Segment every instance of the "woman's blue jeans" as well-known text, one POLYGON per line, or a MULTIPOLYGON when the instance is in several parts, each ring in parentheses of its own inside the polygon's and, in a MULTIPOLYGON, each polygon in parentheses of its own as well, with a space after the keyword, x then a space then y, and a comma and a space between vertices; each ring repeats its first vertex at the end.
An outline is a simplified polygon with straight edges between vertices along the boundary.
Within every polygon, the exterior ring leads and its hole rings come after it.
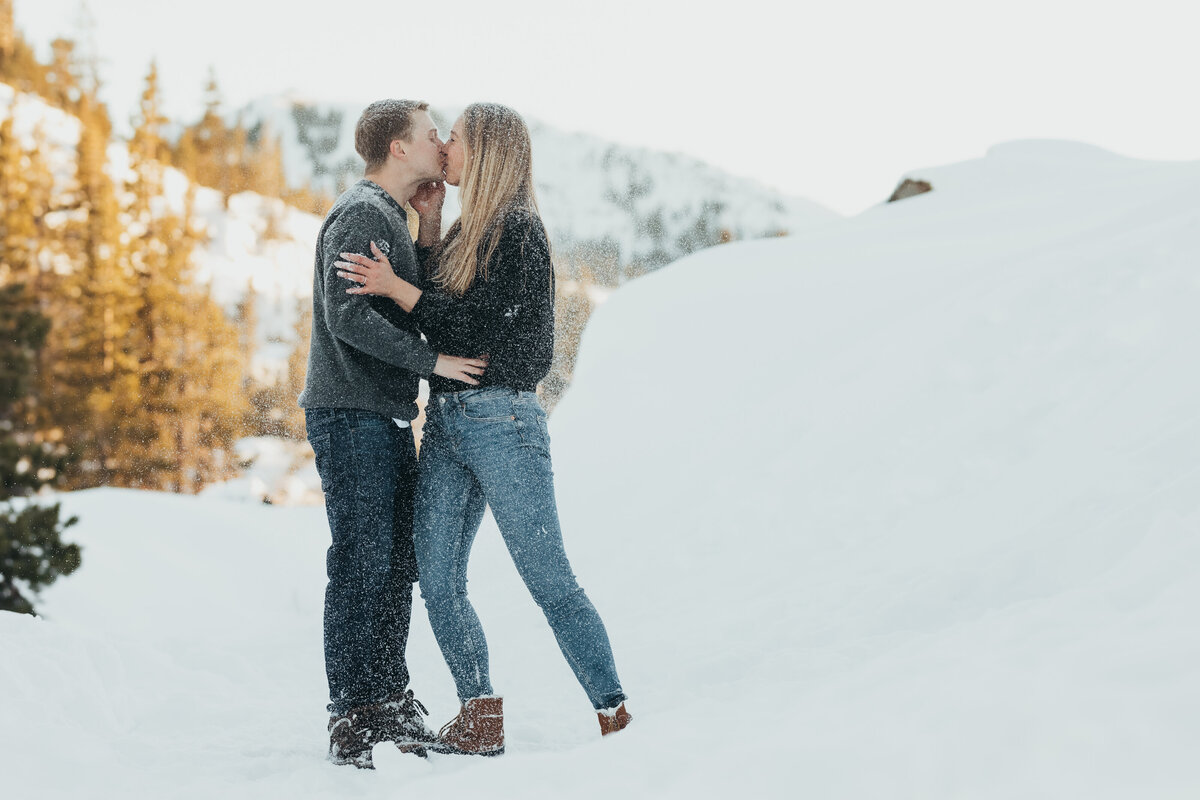
POLYGON ((535 393, 490 386, 482 389, 433 395, 428 404, 420 454, 414 525, 414 540, 420 575, 420 586, 434 634, 452 674, 460 701, 492 694, 486 639, 466 591, 468 557, 486 505, 490 506, 505 543, 524 582, 552 628, 561 651, 596 709, 612 708, 625 698, 618 678, 607 632, 596 610, 576 580, 566 556, 557 513, 545 415, 535 393))

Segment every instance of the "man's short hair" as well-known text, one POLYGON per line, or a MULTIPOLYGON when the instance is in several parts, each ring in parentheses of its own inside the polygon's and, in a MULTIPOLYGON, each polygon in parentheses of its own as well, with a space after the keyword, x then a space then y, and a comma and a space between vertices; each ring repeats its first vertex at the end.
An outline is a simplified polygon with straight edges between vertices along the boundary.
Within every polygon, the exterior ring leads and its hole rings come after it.
POLYGON ((380 168, 386 163, 392 142, 396 140, 409 140, 412 133, 412 117, 415 112, 429 110, 428 102, 390 99, 373 102, 365 109, 357 122, 355 132, 355 149, 366 163, 366 171, 370 173, 380 168))

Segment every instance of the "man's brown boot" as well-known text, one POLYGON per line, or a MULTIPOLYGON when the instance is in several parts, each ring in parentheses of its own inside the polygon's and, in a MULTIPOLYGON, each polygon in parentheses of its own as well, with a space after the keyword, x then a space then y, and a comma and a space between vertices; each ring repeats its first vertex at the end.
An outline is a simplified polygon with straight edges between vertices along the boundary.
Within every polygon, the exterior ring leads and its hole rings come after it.
POLYGON ((598 711, 598 718, 601 730, 603 736, 622 730, 629 724, 632 719, 632 715, 627 712, 623 701, 616 709, 606 709, 598 711))
POLYGON ((436 752, 445 753, 492 756, 504 754, 504 743, 502 697, 484 697, 469 699, 461 708, 458 716, 442 728, 438 736, 438 743, 429 748, 436 752))

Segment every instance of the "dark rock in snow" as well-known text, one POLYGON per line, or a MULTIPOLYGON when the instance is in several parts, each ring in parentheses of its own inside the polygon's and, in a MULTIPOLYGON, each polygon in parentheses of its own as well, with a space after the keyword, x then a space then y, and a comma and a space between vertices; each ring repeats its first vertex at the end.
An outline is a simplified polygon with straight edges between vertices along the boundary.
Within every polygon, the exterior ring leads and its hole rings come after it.
POLYGON ((922 180, 915 180, 906 178, 899 185, 890 197, 887 202, 894 202, 924 193, 932 191, 932 186, 929 182, 922 180))

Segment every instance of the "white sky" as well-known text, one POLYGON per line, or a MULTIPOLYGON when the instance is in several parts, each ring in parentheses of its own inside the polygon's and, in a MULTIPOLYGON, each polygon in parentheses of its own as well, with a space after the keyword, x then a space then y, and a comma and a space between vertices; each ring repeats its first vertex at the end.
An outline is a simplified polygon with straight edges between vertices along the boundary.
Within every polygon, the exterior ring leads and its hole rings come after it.
MULTIPOLYGON (((157 0, 87 0, 112 113, 119 122, 129 116, 151 57, 157 57, 171 117, 197 117, 209 66, 214 67, 228 105, 234 108, 258 96, 291 90, 315 99, 366 102, 383 97, 419 97, 440 106, 490 99, 554 125, 657 149, 681 151, 848 214, 885 199, 905 170, 980 156, 992 144, 1018 138, 1064 138, 1089 142, 1127 155, 1159 159, 1200 160, 1200 51, 1190 19, 1195 0, 1142 0, 1119 3, 1090 0, 827 0, 821 4, 768 0, 669 2, 658 0, 460 0, 435 3, 400 0, 208 0, 194 5, 157 0)), ((15 0, 17 25, 45 57, 54 36, 78 36, 81 0, 15 0)))

